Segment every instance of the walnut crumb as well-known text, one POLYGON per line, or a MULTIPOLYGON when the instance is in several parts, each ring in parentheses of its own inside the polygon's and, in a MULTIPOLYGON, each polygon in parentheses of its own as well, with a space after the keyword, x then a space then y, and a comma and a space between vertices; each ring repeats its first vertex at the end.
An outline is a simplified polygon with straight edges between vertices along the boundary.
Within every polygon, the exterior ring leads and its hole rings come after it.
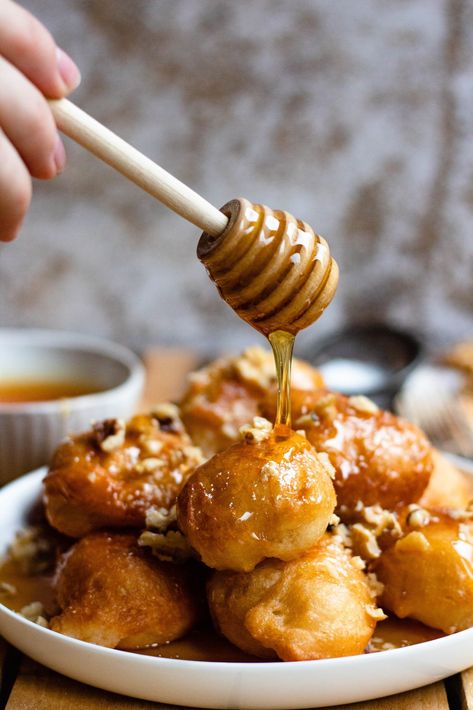
POLYGON ((138 474, 152 474, 160 468, 165 465, 165 462, 161 459, 153 457, 149 457, 144 459, 143 459, 136 464, 135 469, 138 474))
POLYGON ((339 516, 334 513, 330 516, 328 523, 328 524, 332 526, 336 526, 340 523, 340 519, 339 516))
POLYGON ((110 453, 124 445, 126 429, 124 420, 120 419, 107 419, 102 421, 94 423, 92 428, 95 440, 102 451, 110 453))
POLYGON ((356 569, 360 570, 364 570, 366 566, 366 564, 364 560, 359 556, 353 556, 351 560, 352 564, 356 569))
POLYGON ((379 410, 378 406, 371 400, 367 397, 363 395, 358 395, 349 397, 348 401, 350 405, 360 412, 368 414, 376 414, 379 410))
POLYGON ((352 546, 364 559, 371 560, 378 558, 381 554, 381 550, 379 546, 374 532, 360 523, 355 523, 351 528, 351 532, 352 546))
POLYGON ((332 464, 328 455, 326 452, 317 452, 318 459, 319 459, 323 466, 326 470, 329 476, 333 480, 335 480, 336 474, 335 468, 332 464))
POLYGON ((335 418, 337 414, 336 399, 336 395, 333 393, 328 393, 323 396, 316 402, 314 407, 315 413, 326 417, 331 420, 335 418))
POLYGON ((252 424, 246 424, 239 428, 241 439, 249 443, 259 443, 269 438, 273 428, 271 422, 264 418, 256 416, 253 420, 252 424))
POLYGON ((371 594, 375 598, 381 596, 384 590, 384 584, 378 580, 376 573, 370 572, 366 575, 371 594))
POLYGON ((193 557, 193 551, 186 538, 179 531, 169 530, 165 534, 146 531, 141 534, 138 540, 138 544, 143 547, 150 547, 153 555, 162 561, 183 562, 193 557))
POLYGON ((4 582, 0 582, 0 596, 5 597, 11 597, 16 595, 17 593, 17 588, 12 584, 2 581, 4 582))
POLYGON ((411 504, 408 509, 408 514, 406 518, 406 525, 412 528, 419 529, 429 524, 430 520, 430 515, 428 511, 414 504, 411 504))
POLYGON ((174 505, 169 509, 154 506, 148 509, 146 513, 146 527, 157 530, 160 532, 164 532, 168 528, 170 524, 176 521, 176 505, 174 505))
POLYGON ((386 614, 384 612, 381 608, 372 606, 370 605, 365 605, 365 610, 368 615, 377 621, 381 621, 387 618, 386 614))
POLYGON ((19 614, 26 619, 46 628, 50 625, 44 615, 44 608, 42 602, 36 601, 25 606, 20 610, 19 614))
POLYGON ((180 417, 180 412, 178 406, 172 403, 166 402, 162 403, 159 403, 153 406, 151 410, 151 416, 159 423, 159 430, 170 433, 182 433, 184 430, 180 417))
POLYGON ((265 350, 258 346, 253 346, 246 349, 243 354, 233 360, 233 366, 236 373, 240 380, 267 391, 275 379, 276 375, 273 356, 271 352, 265 350))
POLYGON ((361 505, 361 516, 366 523, 372 528, 375 535, 379 536, 385 532, 389 532, 391 536, 396 538, 402 536, 402 530, 397 515, 391 511, 382 508, 378 503, 372 506, 366 506, 361 505))
POLYGON ((333 534, 340 537, 343 545, 348 548, 352 548, 353 543, 350 530, 345 524, 341 523, 335 526, 333 530, 333 534))
POLYGON ((280 473, 278 464, 274 461, 267 461, 261 469, 261 475, 262 479, 266 481, 274 477, 278 478, 280 473))
POLYGON ((316 416, 312 413, 306 413, 301 416, 294 422, 295 426, 302 427, 306 426, 310 426, 316 420, 316 416))
POLYGON ((142 441, 143 450, 152 456, 156 456, 160 453, 164 446, 163 442, 155 439, 146 439, 142 441))

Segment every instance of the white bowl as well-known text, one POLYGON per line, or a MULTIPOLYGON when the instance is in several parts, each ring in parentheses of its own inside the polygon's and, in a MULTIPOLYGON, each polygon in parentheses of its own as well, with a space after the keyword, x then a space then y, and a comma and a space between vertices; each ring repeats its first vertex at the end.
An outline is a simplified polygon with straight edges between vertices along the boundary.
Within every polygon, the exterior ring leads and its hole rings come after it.
POLYGON ((87 429, 90 425, 91 420, 112 417, 127 417, 132 414, 142 393, 144 382, 144 369, 138 357, 127 349, 114 343, 86 335, 57 331, 44 330, 0 329, 0 379, 17 381, 35 379, 84 382, 89 383, 101 391, 92 394, 51 401, 23 403, 0 403, 0 484, 10 480, 27 471, 46 463, 57 445, 66 434, 87 429))
MULTIPOLYGON (((236 663, 177 660, 140 655, 104 648, 70 638, 36 625, 0 604, 0 633, 12 644, 39 662, 69 677, 102 689, 152 701, 205 708, 277 709, 314 708, 372 699, 408 690, 437 681, 473 665, 473 629, 413 646, 364 655, 316 661, 277 663, 236 663)), ((42 469, 18 479, 0 491, 0 554, 4 551, 16 531, 25 526, 28 514, 41 492, 41 482, 46 470, 42 469)))

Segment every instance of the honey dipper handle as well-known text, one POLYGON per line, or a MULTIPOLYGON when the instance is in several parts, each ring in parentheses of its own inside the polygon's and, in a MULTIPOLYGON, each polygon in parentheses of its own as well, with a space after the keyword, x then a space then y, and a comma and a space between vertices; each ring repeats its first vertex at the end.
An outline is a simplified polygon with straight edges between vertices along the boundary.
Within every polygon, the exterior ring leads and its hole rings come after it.
POLYGON ((115 169, 178 214, 214 237, 221 235, 229 220, 224 214, 194 191, 93 118, 65 98, 58 100, 48 100, 59 130, 115 169))

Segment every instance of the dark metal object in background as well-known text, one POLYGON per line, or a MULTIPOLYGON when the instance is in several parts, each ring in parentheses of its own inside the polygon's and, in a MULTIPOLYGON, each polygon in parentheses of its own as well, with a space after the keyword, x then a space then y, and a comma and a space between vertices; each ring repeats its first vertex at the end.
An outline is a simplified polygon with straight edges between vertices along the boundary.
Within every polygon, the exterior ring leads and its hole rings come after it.
POLYGON ((420 360, 424 351, 421 341, 414 335, 383 324, 347 328, 328 337, 315 348, 305 350, 301 355, 320 369, 329 388, 349 395, 364 394, 370 397, 379 405, 385 408, 391 408, 393 399, 407 375, 420 360))

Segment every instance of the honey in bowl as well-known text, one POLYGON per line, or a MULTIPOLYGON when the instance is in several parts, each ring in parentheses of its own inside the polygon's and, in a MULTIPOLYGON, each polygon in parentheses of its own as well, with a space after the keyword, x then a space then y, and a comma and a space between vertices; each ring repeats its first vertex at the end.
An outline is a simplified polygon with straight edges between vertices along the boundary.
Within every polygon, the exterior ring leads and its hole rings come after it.
POLYGON ((70 380, 54 380, 37 378, 39 379, 16 379, 0 381, 0 404, 12 404, 23 403, 44 402, 92 394, 103 391, 103 388, 98 387, 95 383, 70 380))

